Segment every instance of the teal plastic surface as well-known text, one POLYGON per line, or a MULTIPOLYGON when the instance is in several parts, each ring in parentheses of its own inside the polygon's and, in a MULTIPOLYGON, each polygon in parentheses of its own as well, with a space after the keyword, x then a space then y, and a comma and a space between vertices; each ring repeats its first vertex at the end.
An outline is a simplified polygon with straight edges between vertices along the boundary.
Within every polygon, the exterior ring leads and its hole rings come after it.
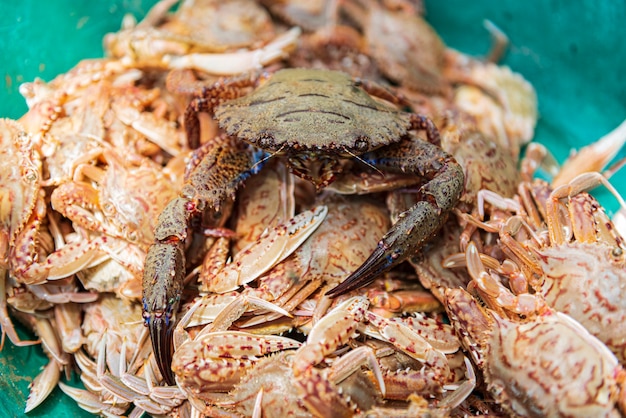
MULTIPOLYGON (((487 18, 509 36, 510 47, 502 63, 523 75, 535 87, 538 96, 540 117, 536 129, 535 140, 546 145, 559 161, 564 161, 572 149, 579 148, 602 137, 620 124, 626 117, 626 27, 623 23, 626 18, 626 2, 581 0, 577 2, 536 0, 523 2, 512 0, 494 1, 432 0, 426 2, 427 18, 449 46, 474 55, 483 55, 489 48, 491 39, 481 23, 487 18)), ((593 192, 610 212, 618 209, 618 204, 602 187, 593 192)), ((610 180, 622 195, 626 196, 626 170, 621 170, 610 180)), ((626 150, 622 149, 616 159, 626 157, 626 150)))
MULTIPOLYGON (((488 18, 509 36, 511 45, 503 63, 525 76, 535 87, 538 93, 540 118, 536 132, 536 140, 546 144, 559 160, 564 160, 572 148, 580 147, 606 134, 626 118, 626 44, 625 40, 626 2, 581 0, 577 2, 535 0, 523 2, 512 0, 468 1, 456 0, 426 1, 427 17, 449 46, 476 55, 485 54, 491 41, 481 22, 488 18)), ((155 1, 143 0, 89 1, 85 0, 15 1, 3 0, 0 18, 0 117, 17 118, 26 111, 25 102, 18 92, 19 83, 40 77, 47 81, 71 68, 81 59, 102 56, 102 39, 105 33, 118 30, 124 14, 128 12, 142 16, 155 1)), ((39 347, 15 348, 7 341, 0 355, 0 416, 22 416, 29 384, 47 360, 39 347)), ((51 417, 66 416, 70 412, 76 416, 89 416, 56 388, 51 397, 41 406, 28 415, 34 417, 51 417)), ((626 196, 626 173, 620 172, 611 181, 626 196)), ((601 189, 597 194, 610 210, 617 209, 616 201, 601 189)), ((623 150, 618 157, 626 157, 623 150)))

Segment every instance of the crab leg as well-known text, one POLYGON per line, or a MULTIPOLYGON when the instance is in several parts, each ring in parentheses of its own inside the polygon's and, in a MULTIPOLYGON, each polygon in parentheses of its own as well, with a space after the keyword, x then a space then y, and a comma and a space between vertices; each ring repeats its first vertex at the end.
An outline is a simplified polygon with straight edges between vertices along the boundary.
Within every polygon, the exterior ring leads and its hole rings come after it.
POLYGON ((178 69, 191 68, 218 75, 229 75, 241 72, 254 71, 274 61, 279 60, 288 55, 287 51, 294 49, 302 29, 294 27, 276 38, 275 40, 264 47, 255 50, 247 51, 239 51, 231 53, 197 53, 187 54, 180 56, 167 56, 163 58, 166 64, 169 69, 178 69))
MULTIPOLYGON (((259 77, 255 74, 244 74, 244 75, 226 80, 221 80, 217 82, 209 88, 203 89, 203 95, 192 100, 186 110, 184 117, 184 121, 188 143, 193 150, 200 145, 200 121, 198 116, 198 112, 206 112, 212 114, 215 107, 224 101, 240 97, 244 91, 243 87, 250 87, 256 84, 259 77)), ((181 81, 180 85, 176 86, 176 90, 185 91, 186 83, 181 81)))
POLYGON ((217 212, 234 193, 240 183, 260 169, 262 158, 252 152, 246 152, 236 145, 223 141, 217 144, 212 143, 197 150, 195 154, 200 154, 196 166, 192 167, 186 182, 178 198, 171 201, 160 216, 155 231, 155 243, 149 248, 145 263, 143 282, 143 315, 150 332, 155 356, 161 373, 169 384, 174 384, 173 376, 170 369, 172 349, 173 316, 177 311, 182 291, 182 285, 185 274, 185 242, 187 238, 187 230, 192 218, 201 215, 204 209, 208 207, 217 212))
POLYGON ((4 346, 5 336, 8 336, 13 345, 18 346, 25 346, 39 344, 41 340, 23 341, 20 339, 9 315, 7 301, 6 284, 6 280, 8 280, 8 271, 0 266, 0 352, 4 346))
POLYGON ((263 337, 241 331, 220 331, 206 333, 199 335, 193 340, 187 342, 177 349, 172 368, 176 370, 177 381, 185 387, 196 387, 201 386, 202 390, 215 391, 224 391, 237 384, 248 367, 252 365, 262 357, 272 353, 301 347, 300 342, 284 337, 269 335, 263 337))
MULTIPOLYGON (((448 212, 453 209, 463 192, 464 176, 462 169, 452 156, 431 143, 420 140, 402 142, 386 150, 384 155, 374 152, 362 156, 366 162, 389 171, 397 171, 407 173, 414 173, 423 178, 430 179, 417 191, 421 200, 405 212, 401 213, 398 220, 381 240, 375 250, 365 262, 342 283, 327 293, 334 297, 370 284, 379 275, 397 265, 415 253, 434 234, 440 229, 448 212)), ((422 120, 414 120, 414 128, 427 129, 422 120)))
MULTIPOLYGON (((431 344, 416 331, 407 326, 400 321, 385 318, 368 311, 365 315, 365 319, 375 328, 376 328, 381 339, 392 344, 406 354, 433 369, 434 375, 434 380, 442 381, 451 373, 444 353, 433 348, 431 344)), ((366 330, 367 334, 377 334, 366 330)))

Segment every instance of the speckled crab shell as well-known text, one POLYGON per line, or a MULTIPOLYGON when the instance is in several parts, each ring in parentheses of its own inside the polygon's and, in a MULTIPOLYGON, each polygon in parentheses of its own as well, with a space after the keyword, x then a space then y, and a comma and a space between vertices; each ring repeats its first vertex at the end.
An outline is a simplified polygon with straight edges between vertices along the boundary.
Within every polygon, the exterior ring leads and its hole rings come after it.
POLYGON ((215 109, 215 116, 220 126, 229 134, 268 151, 311 151, 349 156, 364 153, 398 141, 406 134, 410 126, 410 115, 375 100, 348 75, 341 72, 309 69, 284 69, 275 73, 268 82, 246 96, 226 102, 215 109))

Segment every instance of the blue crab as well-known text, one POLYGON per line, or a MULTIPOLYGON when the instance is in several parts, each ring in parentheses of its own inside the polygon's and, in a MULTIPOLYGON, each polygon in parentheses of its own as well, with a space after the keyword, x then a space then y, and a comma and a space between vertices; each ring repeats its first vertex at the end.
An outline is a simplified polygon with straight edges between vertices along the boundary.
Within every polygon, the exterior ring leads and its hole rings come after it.
POLYGON ((169 384, 174 380, 170 370, 173 318, 179 306, 185 273, 185 248, 189 227, 194 218, 218 214, 245 179, 259 172, 267 160, 279 156, 285 156, 292 172, 315 184, 318 190, 332 183, 342 167, 342 160, 353 158, 381 170, 413 174, 423 179, 419 191, 420 201, 401 215, 395 225, 382 238, 369 258, 342 283, 328 293, 334 297, 369 284, 379 275, 397 265, 414 253, 439 229, 448 212, 455 206, 463 191, 464 174, 458 163, 439 147, 439 132, 427 116, 402 111, 373 97, 395 104, 401 103, 400 99, 381 86, 334 71, 305 69, 282 69, 268 78, 245 75, 220 81, 203 89, 190 103, 185 116, 188 139, 192 145, 199 144, 200 126, 198 112, 209 112, 227 133, 200 146, 192 158, 185 185, 178 197, 170 202, 160 216, 155 231, 155 242, 150 248, 146 259, 143 282, 144 319, 150 331, 154 351, 162 373, 169 384), (418 139, 409 132, 416 130, 426 131, 428 141, 418 139), (259 81, 265 81, 259 88, 259 81))

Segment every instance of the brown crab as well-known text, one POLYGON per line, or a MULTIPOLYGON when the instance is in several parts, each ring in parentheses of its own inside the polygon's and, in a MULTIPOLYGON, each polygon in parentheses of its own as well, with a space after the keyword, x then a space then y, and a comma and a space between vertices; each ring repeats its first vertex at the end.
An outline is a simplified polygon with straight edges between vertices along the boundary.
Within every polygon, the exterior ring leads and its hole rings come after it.
POLYGON ((372 282, 376 276, 398 264, 419 249, 440 227, 446 214, 455 206, 463 190, 464 178, 462 169, 451 156, 438 147, 439 134, 433 122, 425 116, 401 111, 373 98, 370 94, 393 103, 400 103, 399 99, 386 89, 362 80, 355 80, 341 72, 306 69, 285 69, 275 73, 266 83, 244 96, 259 81, 260 77, 238 77, 221 81, 205 89, 188 107, 185 120, 189 143, 197 143, 200 129, 197 112, 211 112, 229 136, 211 141, 197 149, 185 184, 178 198, 172 200, 160 216, 155 232, 155 242, 150 248, 146 259, 143 282, 144 319, 150 330, 154 350, 163 375, 171 382, 172 376, 169 366, 171 359, 172 318, 178 307, 185 275, 185 245, 189 223, 209 208, 218 212, 245 179, 258 172, 270 157, 284 155, 294 173, 313 182, 319 189, 331 183, 341 168, 341 160, 353 157, 367 165, 390 171, 411 173, 423 178, 424 182, 419 191, 420 201, 400 216, 398 221, 380 241, 371 256, 341 284, 328 293, 336 296, 372 282), (408 133, 412 130, 425 130, 429 141, 415 140, 408 133))

